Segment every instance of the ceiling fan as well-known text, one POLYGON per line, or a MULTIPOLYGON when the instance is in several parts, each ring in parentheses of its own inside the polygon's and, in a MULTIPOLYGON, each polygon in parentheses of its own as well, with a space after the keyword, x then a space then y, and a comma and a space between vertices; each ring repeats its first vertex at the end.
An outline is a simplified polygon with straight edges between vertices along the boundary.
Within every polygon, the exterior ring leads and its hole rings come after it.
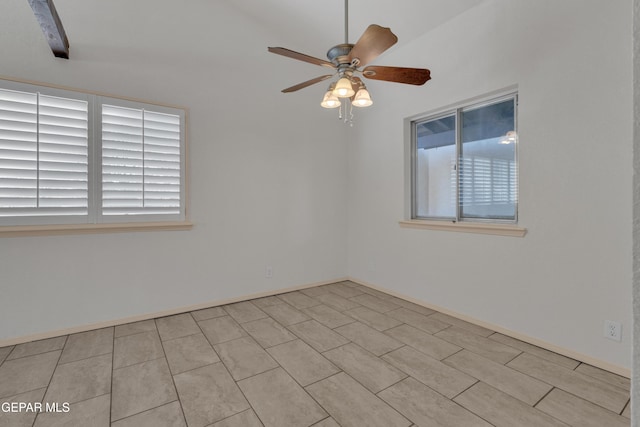
POLYGON ((348 0, 345 0, 345 43, 334 46, 327 52, 328 61, 297 52, 281 47, 268 47, 269 52, 328 68, 333 70, 332 74, 323 75, 281 90, 285 93, 294 92, 325 80, 336 77, 338 79, 330 85, 321 103, 322 108, 336 108, 341 106, 340 99, 347 100, 352 105, 358 107, 364 107, 372 105, 372 101, 364 83, 358 75, 371 79, 415 85, 422 85, 430 79, 430 73, 428 69, 367 65, 397 42, 397 38, 390 29, 374 24, 370 25, 355 44, 350 44, 348 40, 348 0))

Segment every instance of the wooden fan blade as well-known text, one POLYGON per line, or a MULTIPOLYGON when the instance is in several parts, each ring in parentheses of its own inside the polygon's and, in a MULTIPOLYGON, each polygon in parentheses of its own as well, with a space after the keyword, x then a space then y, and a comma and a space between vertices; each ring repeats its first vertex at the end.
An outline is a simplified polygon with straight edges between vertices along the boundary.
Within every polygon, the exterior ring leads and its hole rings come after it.
POLYGON ((364 66, 373 60, 396 43, 398 39, 388 28, 373 24, 367 28, 350 52, 349 57, 350 61, 358 60, 357 66, 364 66))
POLYGON ((298 84, 288 88, 282 90, 283 93, 287 93, 294 92, 322 81, 330 78, 334 75, 323 75, 307 81, 298 84))
POLYGON ((334 64, 325 60, 324 60, 300 53, 285 48, 279 47, 268 47, 269 52, 277 54, 316 65, 325 66, 331 68, 335 68, 334 64))
POLYGON ((430 70, 426 69, 396 67, 380 66, 367 66, 362 72, 364 76, 370 79, 394 82, 416 85, 424 85, 430 78, 430 70))

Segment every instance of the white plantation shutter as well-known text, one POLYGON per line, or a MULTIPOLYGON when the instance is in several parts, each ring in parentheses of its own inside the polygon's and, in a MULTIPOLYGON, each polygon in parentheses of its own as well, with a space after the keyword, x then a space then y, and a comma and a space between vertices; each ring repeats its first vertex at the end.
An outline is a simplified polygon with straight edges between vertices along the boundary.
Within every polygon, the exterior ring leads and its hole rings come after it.
POLYGON ((181 125, 182 119, 180 115, 134 108, 102 104, 102 215, 180 215, 182 211, 182 187, 181 152, 182 140, 181 125))
POLYGON ((47 95, 39 93, 0 89, 0 218, 20 218, 31 217, 87 216, 88 210, 88 101, 47 95))
POLYGON ((172 222, 185 220, 185 110, 23 83, 0 80, 0 226, 137 222, 172 222))

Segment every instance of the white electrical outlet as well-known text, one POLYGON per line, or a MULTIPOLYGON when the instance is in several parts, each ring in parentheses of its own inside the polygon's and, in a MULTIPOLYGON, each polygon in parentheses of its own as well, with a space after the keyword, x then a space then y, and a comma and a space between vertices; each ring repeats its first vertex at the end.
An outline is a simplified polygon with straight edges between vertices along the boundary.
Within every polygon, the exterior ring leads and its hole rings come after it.
POLYGON ((273 277, 273 267, 269 266, 266 266, 265 269, 265 278, 269 278, 269 279, 273 277))
POLYGON ((616 341, 621 341, 621 335, 622 323, 609 320, 605 320, 604 325, 604 336, 609 339, 616 341))

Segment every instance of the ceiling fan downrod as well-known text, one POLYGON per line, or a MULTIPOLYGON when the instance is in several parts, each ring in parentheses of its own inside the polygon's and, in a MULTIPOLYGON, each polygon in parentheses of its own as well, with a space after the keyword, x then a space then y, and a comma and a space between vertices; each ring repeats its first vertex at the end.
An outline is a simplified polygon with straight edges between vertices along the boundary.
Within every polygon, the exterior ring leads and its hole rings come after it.
POLYGON ((345 44, 347 44, 349 43, 348 34, 348 0, 345 0, 345 44))

